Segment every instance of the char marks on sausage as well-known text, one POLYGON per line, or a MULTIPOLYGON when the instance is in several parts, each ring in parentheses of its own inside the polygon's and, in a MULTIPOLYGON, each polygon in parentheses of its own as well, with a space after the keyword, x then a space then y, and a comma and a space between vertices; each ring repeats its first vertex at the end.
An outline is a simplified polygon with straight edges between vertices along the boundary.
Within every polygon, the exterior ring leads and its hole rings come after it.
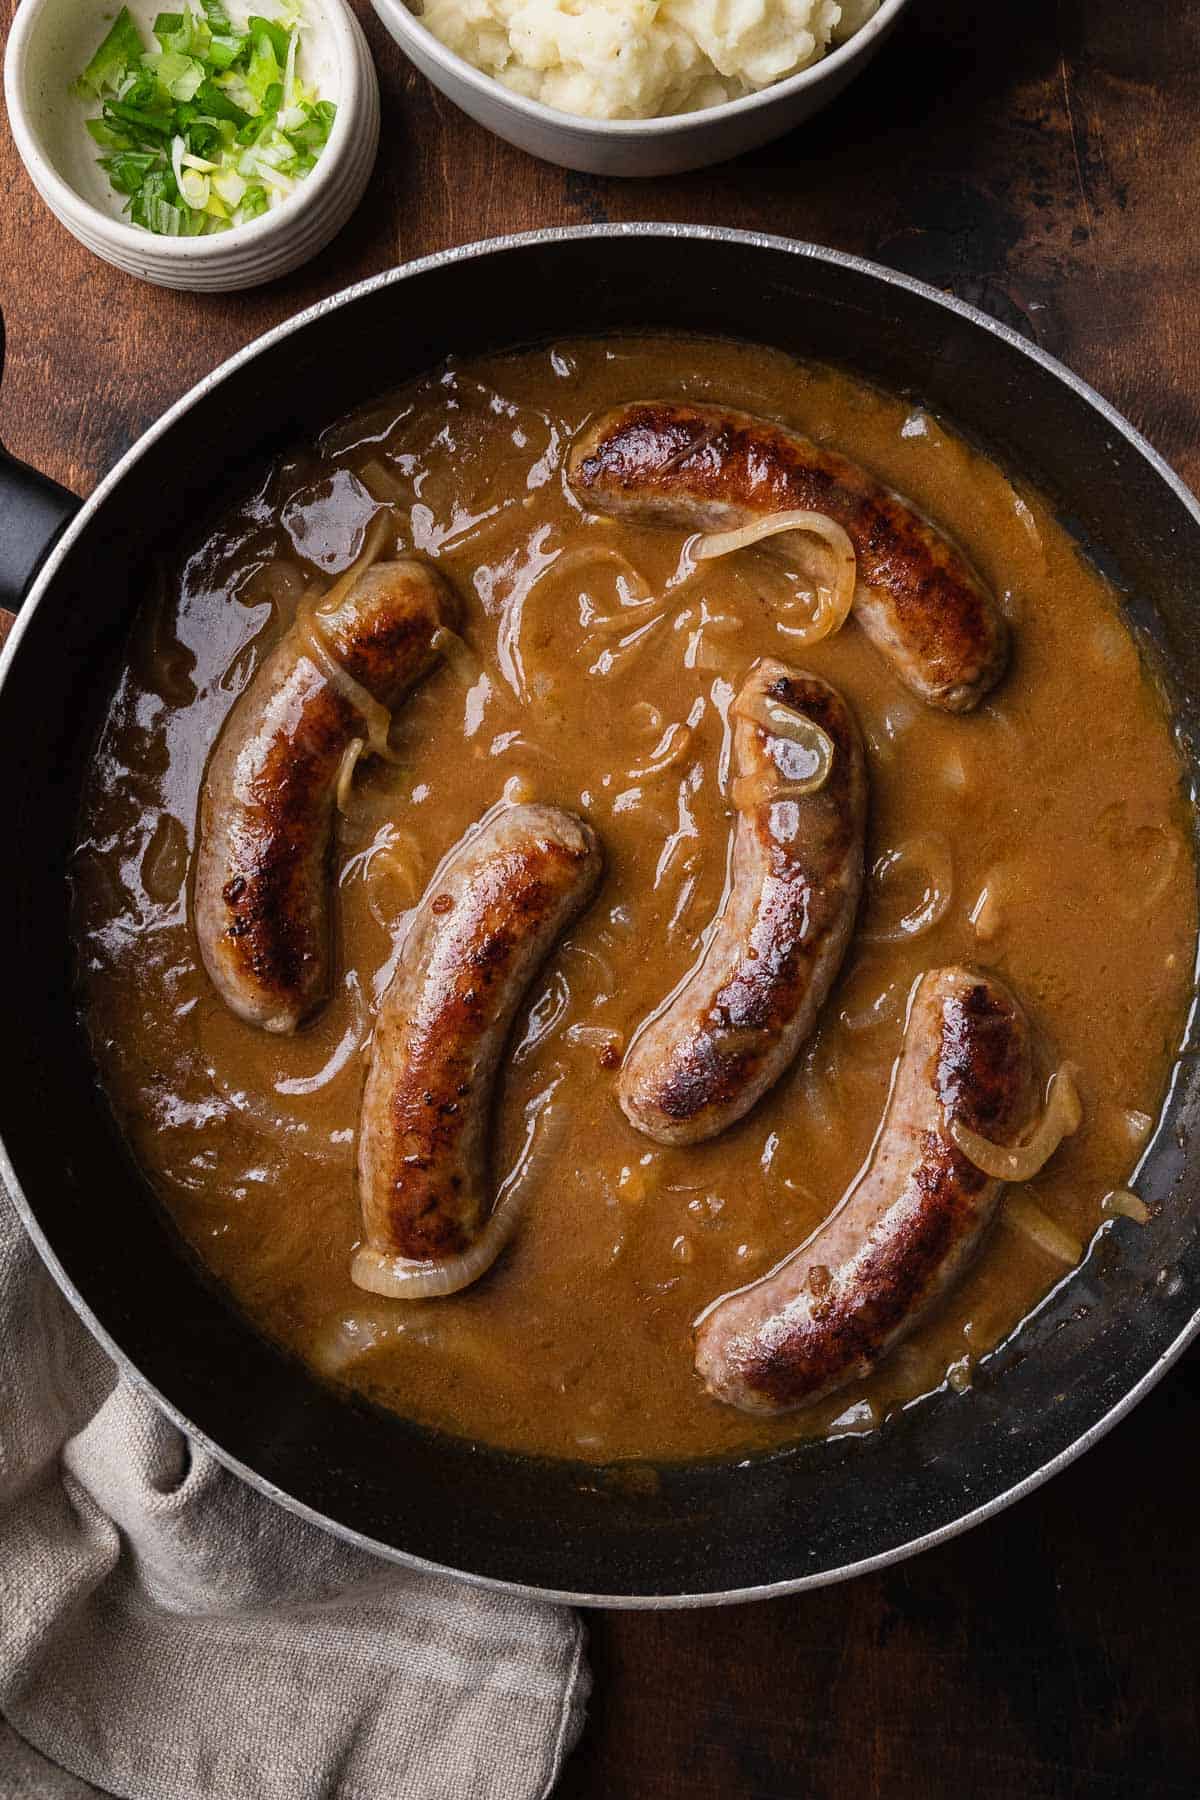
POLYGON ((475 1240, 491 1209, 487 1147, 497 1069, 520 1001, 556 939, 589 900, 599 880, 603 858, 592 827, 568 812, 537 804, 501 810, 481 826, 435 875, 408 928, 397 970, 377 1018, 360 1122, 357 1174, 365 1237, 352 1268, 356 1282, 377 1292, 402 1291, 389 1277, 391 1265, 460 1257, 475 1240))
POLYGON ((661 1013, 651 1019, 634 1041, 619 1079, 618 1098, 631 1124, 661 1143, 688 1144, 709 1139, 743 1116, 786 1069, 811 1031, 844 956, 860 898, 867 799, 864 757, 858 728, 844 700, 826 681, 770 659, 755 666, 733 704, 735 792, 747 795, 738 812, 730 885, 722 916, 699 966, 661 1013), (818 726, 833 743, 833 765, 822 788, 797 798, 786 799, 790 741, 747 714, 771 703, 818 726))
POLYGON ((746 1410, 774 1414, 810 1404, 854 1379, 864 1378, 962 1273, 996 1210, 1003 1184, 984 1175, 957 1148, 949 1129, 954 1120, 996 1143, 1013 1143, 1027 1124, 1036 1100, 1028 1024, 1019 1003, 997 978, 957 967, 926 973, 914 991, 903 1048, 884 1119, 868 1167, 839 1209, 808 1243, 762 1280, 724 1298, 703 1316, 697 1329, 696 1368, 713 1396, 746 1410))
MULTIPOLYGON (((298 625, 291 627, 235 705, 213 752, 201 796, 195 892, 195 924, 204 965, 226 1004, 248 1022, 274 1032, 294 1032, 327 998, 331 964, 329 859, 339 775, 348 746, 367 731, 350 686, 340 688, 316 662, 298 625)), ((457 618, 454 596, 434 568, 415 559, 376 565, 360 575, 336 608, 317 622, 331 659, 378 704, 391 711, 438 659, 435 634, 457 618)))
MULTIPOLYGON (((859 564, 853 614, 906 685, 931 705, 954 712, 970 710, 1001 677, 1008 658, 1008 629, 993 597, 958 548, 911 505, 841 453, 817 445, 779 424, 719 406, 670 401, 633 402, 601 416, 572 448, 568 476, 578 500, 595 512, 653 519, 694 531, 734 529, 771 513, 799 510, 823 513, 844 527, 859 564)), ((774 554, 785 554, 786 536, 773 541, 774 554)))

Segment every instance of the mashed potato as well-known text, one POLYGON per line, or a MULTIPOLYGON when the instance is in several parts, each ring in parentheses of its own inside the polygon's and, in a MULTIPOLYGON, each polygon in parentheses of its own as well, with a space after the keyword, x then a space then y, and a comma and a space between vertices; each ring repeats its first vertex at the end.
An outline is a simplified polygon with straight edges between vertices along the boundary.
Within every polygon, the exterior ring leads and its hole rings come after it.
POLYGON ((517 92, 567 113, 598 118, 646 118, 691 111, 733 99, 780 81, 821 59, 830 47, 852 35, 876 11, 880 0, 422 0, 409 0, 426 26, 451 50, 517 92))

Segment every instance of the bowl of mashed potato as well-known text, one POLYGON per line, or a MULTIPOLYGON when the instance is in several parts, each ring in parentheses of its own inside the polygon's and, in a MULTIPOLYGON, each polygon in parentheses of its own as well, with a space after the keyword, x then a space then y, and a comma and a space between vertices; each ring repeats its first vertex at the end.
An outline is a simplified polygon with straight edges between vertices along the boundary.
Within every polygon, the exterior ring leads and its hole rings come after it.
POLYGON ((384 25, 422 72, 461 109, 500 136, 539 157, 581 171, 610 175, 662 175, 713 164, 778 137, 831 101, 877 50, 909 0, 372 0, 384 25))

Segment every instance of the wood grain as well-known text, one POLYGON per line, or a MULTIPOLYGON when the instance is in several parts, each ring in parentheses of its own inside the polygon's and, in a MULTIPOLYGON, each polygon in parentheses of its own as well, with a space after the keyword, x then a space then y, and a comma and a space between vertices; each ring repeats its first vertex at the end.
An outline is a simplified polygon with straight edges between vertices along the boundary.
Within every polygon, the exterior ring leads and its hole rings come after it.
MULTIPOLYGON (((0 410, 0 434, 15 453, 83 493, 169 403, 221 359, 299 308, 389 264, 473 238, 547 224, 640 219, 725 223, 807 238, 879 259, 974 301, 1064 358, 1134 420, 1191 482, 1200 487, 1200 303, 1194 223, 1200 195, 1200 7, 1185 0, 1012 0, 988 6, 920 0, 878 64, 819 120, 736 165, 668 181, 614 183, 553 170, 503 146, 457 113, 402 61, 363 0, 355 0, 382 69, 385 143, 366 204, 335 244, 309 269, 251 295, 203 299, 142 287, 94 260, 61 230, 32 191, 6 133, 0 146, 0 237, 10 358, 0 410)), ((1195 1637, 1200 1618, 1194 1515, 1187 1456, 1200 1428, 1193 1359, 1080 1465, 989 1526, 900 1568, 834 1590, 723 1613, 597 1616, 590 1621, 597 1690, 585 1739, 560 1788, 564 1800, 934 1800, 1195 1795, 1200 1786, 1195 1637)))
POLYGON ((585 1738, 558 1792, 564 1800, 859 1800, 863 1796, 927 1800, 1122 1800, 1132 1795, 1195 1799, 1198 1769, 1196 1660, 1190 1641, 1200 1610, 1194 1510, 1183 1447, 1200 1424, 1195 1390, 1179 1378, 1165 1383, 1099 1448, 1035 1496, 951 1544, 882 1574, 799 1597, 726 1612, 588 1617, 597 1690, 585 1738))

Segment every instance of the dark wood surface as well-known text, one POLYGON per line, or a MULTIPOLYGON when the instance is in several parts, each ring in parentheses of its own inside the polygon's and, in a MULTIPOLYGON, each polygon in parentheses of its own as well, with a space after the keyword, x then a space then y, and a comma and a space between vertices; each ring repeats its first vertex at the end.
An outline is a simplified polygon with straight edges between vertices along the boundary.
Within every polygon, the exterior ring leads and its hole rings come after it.
MULTIPOLYGON (((307 271, 245 297, 195 298, 144 287, 98 263, 61 230, 32 191, 6 132, 0 142, 0 292, 9 324, 9 367, 0 404, 0 434, 11 450, 83 493, 164 408, 223 357, 304 305, 393 262, 482 236, 546 224, 642 219, 727 223, 816 240, 885 261, 972 300, 1034 337, 1099 387, 1200 488, 1200 6, 1193 0, 990 0, 920 0, 876 66, 827 114, 776 146, 720 170, 643 184, 606 182, 537 164, 471 125, 403 63, 362 0, 355 0, 382 68, 385 146, 366 204, 338 241, 307 271)), ((596 1691, 586 1732, 559 1791, 565 1800, 929 1800, 933 1797, 1195 1796, 1200 1789, 1196 1635, 1200 1624, 1196 1505, 1190 1478, 1200 1419, 1194 1359, 1081 1464, 990 1525, 896 1570, 807 1596, 728 1611, 591 1618, 596 1691)))

